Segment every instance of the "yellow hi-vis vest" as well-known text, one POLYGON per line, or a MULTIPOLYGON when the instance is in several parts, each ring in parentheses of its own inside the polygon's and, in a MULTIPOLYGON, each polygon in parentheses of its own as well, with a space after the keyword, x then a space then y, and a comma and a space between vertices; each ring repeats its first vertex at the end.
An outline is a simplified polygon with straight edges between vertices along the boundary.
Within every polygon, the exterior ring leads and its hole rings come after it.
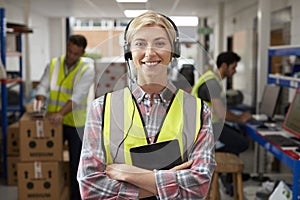
MULTIPOLYGON (((128 88, 126 88, 121 90, 106 94, 104 102, 103 119, 102 127, 103 133, 103 142, 106 158, 106 164, 117 163, 124 163, 132 165, 130 153, 131 148, 149 144, 145 127, 144 122, 136 102, 128 88)), ((170 105, 169 109, 161 126, 160 132, 157 134, 155 142, 160 142, 177 139, 179 143, 182 160, 187 160, 187 156, 193 145, 197 137, 201 127, 201 123, 202 101, 181 90, 178 90, 170 105)))
MULTIPOLYGON (((80 59, 77 64, 72 71, 65 75, 65 71, 64 64, 65 56, 61 56, 60 58, 53 58, 50 64, 50 90, 48 106, 48 112, 58 112, 67 102, 71 98, 73 91, 74 86, 78 83, 84 71, 90 66, 81 59, 80 59)), ((73 105, 72 111, 64 116, 63 120, 63 124, 73 127, 80 127, 84 126, 86 119, 87 97, 78 105, 73 105)))
MULTIPOLYGON (((209 70, 202 75, 201 75, 197 82, 192 89, 192 90, 191 94, 196 97, 199 97, 198 92, 199 89, 203 84, 212 79, 216 79, 222 89, 223 87, 223 86, 222 82, 218 76, 211 70, 209 70)), ((221 122, 220 118, 219 120, 218 118, 214 112, 212 114, 212 122, 215 123, 221 122)), ((212 103, 209 101, 205 101, 212 110, 213 111, 212 106, 212 103)), ((222 98, 226 97, 225 96, 224 92, 222 92, 221 97, 222 98)))

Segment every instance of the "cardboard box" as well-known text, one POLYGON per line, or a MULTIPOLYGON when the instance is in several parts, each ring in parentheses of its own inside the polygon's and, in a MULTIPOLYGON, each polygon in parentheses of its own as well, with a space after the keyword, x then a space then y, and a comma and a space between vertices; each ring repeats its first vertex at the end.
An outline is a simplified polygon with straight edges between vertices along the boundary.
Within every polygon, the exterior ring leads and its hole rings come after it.
POLYGON ((10 156, 19 156, 19 133, 19 123, 17 122, 18 123, 14 123, 8 126, 7 131, 7 155, 10 156))
POLYGON ((70 198, 70 189, 68 187, 64 187, 63 191, 61 195, 60 200, 69 200, 70 198))
POLYGON ((61 199, 65 187, 63 171, 63 162, 18 162, 18 192, 19 200, 27 199, 39 199, 50 200, 61 199))
POLYGON ((63 171, 65 186, 69 187, 70 185, 70 165, 69 161, 63 161, 63 171))
POLYGON ((17 176, 17 165, 19 161, 19 157, 15 156, 7 156, 7 185, 14 186, 18 185, 17 184, 18 177, 17 176))
POLYGON ((38 120, 31 119, 28 113, 25 113, 21 118, 19 122, 20 132, 20 161, 62 161, 63 157, 63 141, 62 126, 54 126, 45 118, 38 120))

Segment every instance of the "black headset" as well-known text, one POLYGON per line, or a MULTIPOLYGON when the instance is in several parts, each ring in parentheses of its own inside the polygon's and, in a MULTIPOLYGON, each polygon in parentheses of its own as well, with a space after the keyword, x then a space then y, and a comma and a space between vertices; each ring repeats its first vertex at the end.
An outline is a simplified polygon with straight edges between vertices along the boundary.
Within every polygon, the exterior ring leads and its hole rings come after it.
MULTIPOLYGON (((172 57, 176 58, 180 57, 180 49, 179 36, 178 29, 174 22, 168 17, 162 14, 159 14, 168 20, 172 25, 174 29, 176 34, 175 39, 173 43, 174 48, 174 52, 172 53, 172 57)), ((125 43, 123 47, 124 49, 124 57, 127 62, 129 59, 132 60, 132 54, 130 50, 130 45, 127 41, 126 39, 127 35, 127 32, 131 23, 134 20, 132 19, 127 25, 125 29, 124 35, 124 39, 125 43)))

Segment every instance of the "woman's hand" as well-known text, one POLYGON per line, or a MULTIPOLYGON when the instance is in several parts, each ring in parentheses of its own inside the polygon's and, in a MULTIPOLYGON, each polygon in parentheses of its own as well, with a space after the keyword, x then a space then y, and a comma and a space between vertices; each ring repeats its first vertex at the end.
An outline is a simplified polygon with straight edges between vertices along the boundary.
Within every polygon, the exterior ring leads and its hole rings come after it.
POLYGON ((106 173, 109 178, 120 181, 126 181, 126 179, 127 175, 137 173, 143 173, 144 171, 143 169, 137 168, 137 167, 125 164, 111 164, 106 167, 106 173))
POLYGON ((170 169, 171 170, 175 171, 180 170, 189 169, 191 166, 193 162, 193 160, 192 160, 185 162, 182 164, 176 166, 170 169))
POLYGON ((119 181, 127 182, 137 186, 138 187, 142 190, 148 191, 144 193, 144 191, 139 194, 144 197, 148 196, 152 196, 157 194, 156 182, 155 181, 154 172, 151 170, 144 169, 129 165, 125 164, 111 164, 106 167, 106 175, 110 178, 119 181))

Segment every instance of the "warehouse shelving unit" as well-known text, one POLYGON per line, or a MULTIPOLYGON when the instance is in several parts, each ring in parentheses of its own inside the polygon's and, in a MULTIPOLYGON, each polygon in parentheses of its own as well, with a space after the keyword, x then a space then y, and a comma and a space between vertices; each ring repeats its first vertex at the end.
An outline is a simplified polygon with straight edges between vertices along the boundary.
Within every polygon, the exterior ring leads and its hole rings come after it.
POLYGON ((1 80, 1 113, 2 143, 2 147, 3 177, 6 182, 7 178, 7 158, 6 160, 7 152, 7 131, 9 123, 8 117, 10 113, 18 113, 18 118, 22 115, 24 111, 23 100, 23 83, 22 79, 23 75, 22 44, 22 33, 31 33, 32 30, 23 25, 8 23, 6 21, 4 8, 0 8, 0 47, 1 47, 0 51, 2 63, 6 68, 6 61, 7 57, 16 57, 18 60, 18 70, 13 72, 7 71, 7 78, 1 80), (18 87, 17 89, 19 93, 18 98, 18 105, 9 105, 8 98, 8 87, 18 87), (7 52, 7 48, 6 44, 7 40, 7 34, 13 34, 13 38, 15 38, 15 51, 7 52))
MULTIPOLYGON (((280 73, 280 70, 276 71, 277 70, 272 69, 272 61, 273 57, 282 57, 279 59, 282 63, 282 58, 286 57, 287 60, 289 56, 296 56, 300 58, 300 46, 275 46, 268 49, 268 75, 267 79, 268 84, 275 84, 281 87, 285 87, 289 88, 300 89, 300 84, 299 69, 295 70, 294 69, 296 65, 300 66, 297 62, 292 66, 291 73, 283 74, 285 73, 280 73)), ((247 124, 249 125, 244 126, 246 132, 249 136, 266 150, 275 156, 281 162, 285 164, 292 170, 293 174, 293 181, 291 189, 293 193, 293 200, 300 200, 300 161, 299 156, 295 153, 291 153, 290 151, 286 151, 271 143, 258 133, 258 131, 255 126, 247 124)), ((282 64, 280 67, 282 68, 282 64)))
POLYGON ((275 56, 285 57, 288 56, 299 56, 300 58, 300 46, 276 46, 274 47, 270 47, 268 50, 268 84, 275 84, 280 86, 299 89, 300 87, 300 77, 288 76, 278 73, 272 73, 272 58, 275 56))
MULTIPOLYGON (((282 73, 283 66, 282 64, 283 59, 288 59, 289 56, 296 56, 300 58, 300 46, 276 46, 268 48, 268 63, 267 84, 275 84, 281 87, 300 89, 300 78, 298 75, 299 73, 295 70, 291 69, 290 73, 282 73), (274 58, 278 62, 272 62, 274 58), (275 63, 279 65, 274 68, 275 63)), ((300 200, 300 159, 297 153, 287 150, 282 149, 281 147, 270 142, 262 135, 260 133, 255 124, 247 123, 241 126, 245 133, 267 151, 276 157, 279 161, 283 163, 291 169, 293 174, 293 182, 291 188, 293 195, 293 200, 300 200)), ((300 63, 296 62, 294 66, 289 67, 294 67, 300 63)))

